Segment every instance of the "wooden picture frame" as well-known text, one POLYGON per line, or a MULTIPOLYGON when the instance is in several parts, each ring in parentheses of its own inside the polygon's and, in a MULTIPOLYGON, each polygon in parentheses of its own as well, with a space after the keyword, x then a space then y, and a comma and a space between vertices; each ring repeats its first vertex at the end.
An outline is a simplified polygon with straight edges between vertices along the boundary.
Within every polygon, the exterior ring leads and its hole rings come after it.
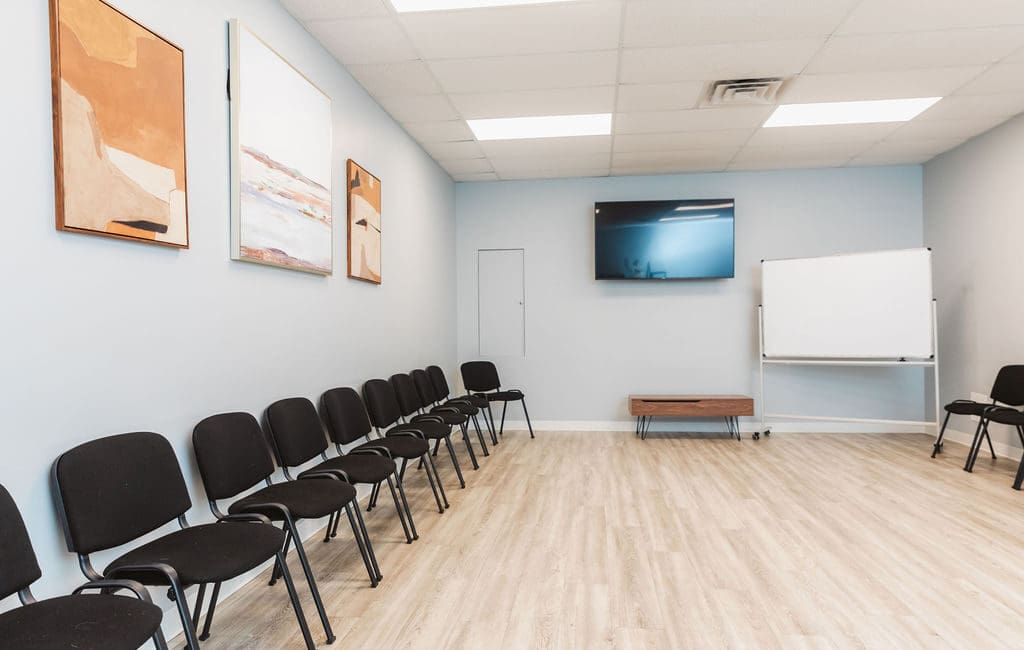
POLYGON ((348 211, 347 224, 348 260, 347 271, 348 277, 380 285, 382 281, 382 226, 381 222, 382 192, 381 182, 378 178, 350 158, 347 162, 346 181, 348 200, 348 211))
POLYGON ((58 230, 187 249, 189 242, 185 125, 184 50, 102 0, 50 0, 51 74, 54 130, 55 222, 58 230))

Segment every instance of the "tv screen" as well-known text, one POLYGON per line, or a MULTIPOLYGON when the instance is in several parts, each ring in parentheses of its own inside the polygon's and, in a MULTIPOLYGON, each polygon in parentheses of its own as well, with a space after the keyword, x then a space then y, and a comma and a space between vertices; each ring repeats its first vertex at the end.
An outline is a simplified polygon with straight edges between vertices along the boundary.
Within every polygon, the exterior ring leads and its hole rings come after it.
POLYGON ((734 276, 734 213, 735 203, 733 199, 711 199, 707 200, 691 200, 603 202, 595 204, 595 237, 596 279, 632 279, 659 280, 713 278, 730 278, 734 276))

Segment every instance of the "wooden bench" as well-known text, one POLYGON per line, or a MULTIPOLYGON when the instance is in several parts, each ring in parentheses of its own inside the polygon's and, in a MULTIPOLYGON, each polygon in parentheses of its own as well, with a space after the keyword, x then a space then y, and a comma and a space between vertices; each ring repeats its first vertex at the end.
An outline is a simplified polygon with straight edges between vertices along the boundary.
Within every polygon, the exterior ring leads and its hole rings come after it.
MULTIPOLYGON (((650 424, 655 416, 679 417, 724 417, 730 434, 741 440, 738 416, 754 416, 754 403, 751 397, 740 395, 629 395, 630 415, 637 417, 636 434, 642 439, 646 439, 650 424)), ((760 438, 756 432, 754 438, 760 438)))

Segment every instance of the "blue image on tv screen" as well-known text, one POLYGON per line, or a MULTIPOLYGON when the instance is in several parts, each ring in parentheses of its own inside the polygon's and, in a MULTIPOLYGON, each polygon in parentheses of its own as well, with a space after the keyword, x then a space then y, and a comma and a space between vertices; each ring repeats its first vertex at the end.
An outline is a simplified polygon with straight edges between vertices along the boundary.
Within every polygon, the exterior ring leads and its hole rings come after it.
POLYGON ((604 202, 595 204, 595 255, 597 279, 669 279, 730 278, 734 276, 734 217, 735 203, 733 199, 712 199, 708 200, 640 201, 632 202, 604 202))

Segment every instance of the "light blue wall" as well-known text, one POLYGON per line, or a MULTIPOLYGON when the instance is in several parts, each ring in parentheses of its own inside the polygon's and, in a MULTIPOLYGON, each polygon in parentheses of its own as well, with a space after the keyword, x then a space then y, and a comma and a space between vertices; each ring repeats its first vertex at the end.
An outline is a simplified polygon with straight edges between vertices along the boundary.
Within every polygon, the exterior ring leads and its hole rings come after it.
MULTIPOLYGON (((189 444, 192 427, 204 416, 227 410, 259 412, 274 399, 297 395, 317 398, 323 390, 436 362, 455 368, 454 184, 311 36, 273 0, 114 0, 113 4, 185 50, 187 140, 191 250, 182 251, 54 231, 54 215, 48 19, 47 0, 19 0, 0 3, 0 68, 5 88, 0 110, 0 193, 4 200, 0 288, 3 334, 0 338, 1 482, 8 487, 23 509, 45 576, 35 589, 41 597, 66 593, 83 579, 60 537, 48 483, 49 466, 60 452, 99 435, 150 429, 169 436, 185 468, 195 505, 189 515, 193 523, 211 520, 189 444), (239 18, 333 98, 335 273, 329 279, 229 260, 229 109, 225 93, 229 18, 239 18), (350 156, 383 179, 383 285, 378 287, 345 278, 345 162, 350 156)), ((342 569, 357 577, 364 571, 356 563, 342 569)), ((100 554, 96 563, 103 567, 109 555, 100 554)))
MULTIPOLYGON (((921 170, 919 166, 796 171, 754 172, 457 184, 457 227, 460 361, 478 357, 476 251, 485 248, 525 248, 527 355, 525 359, 496 359, 505 383, 527 389, 533 418, 547 421, 604 423, 627 420, 628 393, 758 393, 757 320, 760 260, 922 246, 921 170), (736 198, 736 268, 735 279, 669 282, 595 281, 593 204, 600 200, 736 198)), ((924 417, 924 382, 922 370, 775 369, 769 393, 773 411, 919 420, 924 417)), ((694 424, 707 431, 708 423, 694 424)))

